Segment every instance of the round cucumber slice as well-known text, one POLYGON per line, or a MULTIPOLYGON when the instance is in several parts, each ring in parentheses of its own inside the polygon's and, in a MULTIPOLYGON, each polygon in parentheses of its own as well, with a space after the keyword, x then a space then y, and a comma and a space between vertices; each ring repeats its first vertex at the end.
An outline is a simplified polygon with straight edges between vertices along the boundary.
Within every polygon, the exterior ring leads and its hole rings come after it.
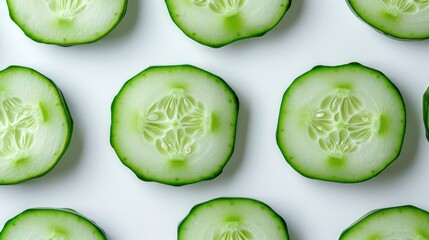
POLYGON ((165 0, 171 17, 177 26, 190 38, 202 44, 212 47, 221 47, 237 40, 253 37, 261 36, 276 26, 280 21, 290 6, 292 0, 165 0))
POLYGON ((42 209, 29 209, 21 213, 7 222, 0 234, 0 240, 35 240, 39 239, 54 240, 105 240, 107 239, 101 229, 97 227, 94 223, 76 212, 68 209, 42 209))
POLYGON ((306 177, 337 182, 360 182, 374 177, 396 159, 402 148, 406 124, 406 117, 405 106, 400 92, 386 76, 380 72, 357 63, 352 63, 345 65, 332 67, 319 65, 296 79, 284 94, 279 116, 277 132, 277 142, 287 162, 297 171, 306 177))
POLYGON ((172 185, 182 185, 210 179, 219 175, 231 156, 234 148, 238 113, 238 100, 232 89, 219 77, 193 66, 186 65, 174 66, 150 67, 128 81, 123 87, 113 101, 112 108, 111 143, 122 162, 133 171, 142 180, 159 182, 172 185))
POLYGON ((17 66, 12 66, 0 72, 0 184, 13 184, 41 176, 50 171, 56 164, 64 153, 68 146, 71 138, 73 123, 65 101, 61 93, 53 82, 33 69, 17 66))
POLYGON ((356 15, 365 22, 381 32, 392 37, 400 39, 425 39, 429 38, 429 0, 347 0, 349 5, 356 15))
POLYGON ((105 36, 118 25, 126 12, 127 0, 24 0, 6 0, 11 18, 23 31, 28 37, 38 42, 66 46, 93 42, 105 36))
POLYGON ((423 118, 426 131, 426 135, 428 142, 429 140, 429 86, 423 96, 423 118))
POLYGON ((413 206, 400 206, 398 207, 394 207, 377 210, 370 213, 365 216, 342 233, 339 239, 342 240, 379 240, 383 239, 414 240, 425 240, 429 239, 429 212, 413 206))
POLYGON ((289 238, 286 223, 276 212, 267 205, 257 200, 245 198, 218 198, 200 204, 193 207, 191 211, 181 223, 178 229, 178 240, 195 240, 208 239, 231 240, 260 240, 264 239, 275 240, 288 240, 289 238))

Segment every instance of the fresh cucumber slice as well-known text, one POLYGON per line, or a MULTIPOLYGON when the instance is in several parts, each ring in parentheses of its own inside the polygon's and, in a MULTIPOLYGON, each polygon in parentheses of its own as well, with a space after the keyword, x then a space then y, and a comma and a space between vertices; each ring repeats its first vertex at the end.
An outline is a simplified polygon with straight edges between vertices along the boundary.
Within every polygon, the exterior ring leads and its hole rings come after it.
POLYGON ((238 100, 234 92, 222 79, 196 67, 187 65, 174 66, 150 67, 128 81, 123 87, 113 101, 112 109, 111 143, 122 162, 133 171, 142 180, 159 182, 172 185, 183 185, 213 178, 220 174, 231 156, 234 147, 238 114, 238 100))
POLYGON ((7 0, 9 11, 11 18, 23 31, 28 37, 38 42, 50 44, 54 44, 66 46, 93 42, 107 35, 121 20, 126 13, 127 0, 24 0, 7 0))
POLYGON ((290 6, 292 0, 165 0, 171 17, 178 27, 190 38, 202 44, 213 47, 221 47, 237 40, 253 37, 261 36, 276 26, 282 18, 290 6))
POLYGON ((41 239, 52 240, 103 240, 107 239, 101 229, 99 228, 92 222, 76 212, 68 209, 28 209, 8 221, 0 233, 0 240, 37 240, 41 239))
POLYGON ((365 216, 342 233, 339 239, 342 240, 380 240, 384 239, 389 240, 429 240, 429 212, 413 206, 400 206, 398 207, 387 208, 374 211, 365 216))
POLYGON ((349 5, 356 15, 365 22, 381 32, 392 37, 400 39, 424 39, 429 38, 429 0, 347 0, 349 5))
POLYGON ((423 96, 423 115, 424 123, 426 131, 426 136, 429 142, 429 86, 423 96))
POLYGON ((208 239, 231 240, 252 240, 250 239, 260 240, 264 239, 269 240, 289 240, 286 223, 276 212, 267 205, 257 200, 244 198, 219 198, 194 206, 185 219, 180 224, 178 230, 178 240, 195 240, 208 239))
POLYGON ((54 167, 68 147, 72 132, 72 120, 64 99, 61 93, 51 80, 32 69, 16 66, 12 66, 0 72, 0 184, 13 184, 44 175, 54 167))
POLYGON ((402 147, 406 123, 406 117, 405 106, 400 92, 386 76, 380 72, 356 63, 351 63, 346 65, 331 67, 319 65, 296 79, 284 94, 281 106, 277 131, 277 142, 286 160, 293 168, 306 177, 337 182, 357 182, 364 181, 377 175, 392 162, 397 158, 402 147))

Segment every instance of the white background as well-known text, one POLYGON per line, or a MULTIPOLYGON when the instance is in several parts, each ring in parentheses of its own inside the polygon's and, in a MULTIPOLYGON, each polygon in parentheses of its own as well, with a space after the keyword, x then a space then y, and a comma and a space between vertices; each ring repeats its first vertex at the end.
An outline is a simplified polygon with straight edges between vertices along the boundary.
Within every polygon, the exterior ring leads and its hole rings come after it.
POLYGON ((5 1, 0 1, 0 70, 12 65, 28 66, 37 70, 55 81, 62 90, 69 105, 75 124, 71 145, 60 163, 46 176, 17 185, 0 187, 0 225, 27 208, 38 207, 50 207, 73 208, 99 224, 106 232, 109 240, 131 240, 144 239, 167 240, 176 239, 177 226, 193 205, 216 197, 235 196, 256 198, 270 205, 287 221, 291 240, 325 240, 338 239, 341 231, 367 212, 377 208, 407 204, 411 204, 429 210, 428 174, 429 170, 429 145, 425 138, 422 120, 422 95, 429 82, 429 41, 407 42, 394 40, 378 33, 362 22, 350 11, 345 1, 333 0, 295 0, 286 15, 277 27, 263 37, 240 41, 219 49, 214 49, 201 45, 186 37, 170 19, 163 0, 130 0, 127 14, 119 26, 105 38, 92 44, 64 48, 37 43, 27 38, 10 19, 5 1), (109 143, 110 103, 125 81, 151 65, 186 64, 196 65, 224 78, 236 92, 240 100, 239 128, 234 155, 220 176, 213 180, 183 187, 174 187, 141 181, 119 161, 109 143), (406 102, 408 124, 403 150, 399 158, 376 178, 360 184, 340 184, 307 179, 295 172, 284 160, 276 144, 275 133, 281 97, 286 89, 294 79, 316 65, 338 65, 356 61, 384 72, 400 89, 406 102))

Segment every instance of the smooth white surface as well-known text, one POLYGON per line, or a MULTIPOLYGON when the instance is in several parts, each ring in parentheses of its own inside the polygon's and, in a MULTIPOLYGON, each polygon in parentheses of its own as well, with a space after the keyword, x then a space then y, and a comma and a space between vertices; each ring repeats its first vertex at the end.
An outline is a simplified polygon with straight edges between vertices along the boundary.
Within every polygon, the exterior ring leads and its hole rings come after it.
POLYGON ((170 19, 163 0, 130 0, 127 14, 122 23, 107 37, 93 44, 65 48, 40 44, 28 39, 9 18, 5 1, 0 1, 0 70, 14 64, 34 68, 54 80, 64 93, 75 121, 74 135, 69 150, 56 168, 44 177, 14 186, 0 186, 0 225, 23 210, 33 207, 65 207, 75 209, 98 223, 107 233, 109 240, 129 240, 146 239, 167 240, 176 239, 177 226, 193 205, 216 197, 235 196, 256 198, 270 205, 287 221, 291 240, 325 240, 338 239, 341 231, 367 212, 377 208, 406 204, 411 204, 429 210, 429 195, 427 184, 429 177, 429 145, 424 136, 421 105, 422 95, 428 84, 429 40, 417 42, 406 42, 394 40, 379 34, 355 17, 344 1, 324 0, 295 0, 285 17, 277 27, 263 37, 238 42, 220 49, 205 47, 187 38, 170 19), (236 92, 240 99, 240 119, 235 153, 222 174, 214 180, 178 188, 140 181, 118 159, 109 144, 110 103, 125 81, 151 65, 184 64, 196 65, 224 78, 236 92), (285 162, 276 144, 275 131, 282 94, 295 78, 315 65, 338 65, 355 61, 383 71, 399 87, 406 102, 408 117, 407 133, 401 156, 378 177, 360 184, 342 184, 317 181, 302 177, 285 162))

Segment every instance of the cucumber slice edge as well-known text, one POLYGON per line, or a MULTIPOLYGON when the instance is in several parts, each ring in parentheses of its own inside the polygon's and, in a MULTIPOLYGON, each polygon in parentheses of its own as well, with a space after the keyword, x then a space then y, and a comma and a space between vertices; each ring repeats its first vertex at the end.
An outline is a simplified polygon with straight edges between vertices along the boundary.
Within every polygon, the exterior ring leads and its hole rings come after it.
POLYGON ((67 121, 67 127, 68 129, 64 144, 60 154, 59 153, 58 157, 53 163, 50 168, 46 169, 45 171, 33 176, 14 181, 0 181, 0 185, 13 185, 41 177, 47 174, 52 171, 62 158, 66 152, 70 144, 73 135, 74 123, 66 101, 61 91, 55 83, 49 78, 32 68, 23 66, 16 65, 12 65, 0 71, 0 75, 9 71, 17 70, 21 71, 25 71, 35 75, 40 79, 42 79, 48 83, 49 87, 51 87, 56 91, 53 91, 57 94, 57 98, 61 101, 64 117, 67 121))
POLYGON ((26 36, 32 40, 39 43, 51 45, 56 45, 64 47, 68 47, 70 46, 88 44, 93 43, 103 38, 113 31, 121 22, 125 16, 127 11, 128 1, 129 0, 121 0, 124 1, 123 8, 121 13, 118 17, 116 22, 106 31, 100 35, 93 39, 89 41, 83 40, 85 41, 68 41, 67 43, 53 42, 46 41, 43 37, 39 37, 34 35, 30 33, 30 31, 24 28, 25 24, 20 22, 16 16, 15 18, 16 13, 9 7, 10 3, 11 0, 6 0, 8 8, 9 15, 11 19, 21 30, 25 35, 26 36))
POLYGON ((276 133, 276 142, 286 162, 297 172, 303 176, 312 179, 333 182, 350 184, 353 183, 358 183, 370 180, 380 174, 399 157, 403 147, 406 130, 407 118, 405 103, 401 93, 394 83, 382 72, 379 70, 369 67, 357 62, 352 62, 347 64, 331 66, 322 65, 318 65, 312 68, 298 77, 292 82, 283 95, 280 108, 276 133), (285 107, 285 99, 289 97, 289 95, 299 84, 301 79, 303 79, 310 75, 314 74, 315 71, 322 70, 349 68, 349 67, 356 68, 361 68, 367 71, 371 71, 387 81, 384 83, 388 83, 391 90, 400 96, 404 117, 404 121, 400 144, 399 144, 397 153, 392 159, 374 173, 369 174, 365 178, 354 179, 332 178, 332 176, 328 176, 326 177, 313 174, 300 167, 299 164, 292 161, 293 157, 289 153, 284 144, 281 136, 283 131, 281 125, 286 114, 283 114, 285 107))
POLYGON ((357 18, 362 22, 368 25, 374 30, 379 33, 392 39, 402 41, 409 41, 411 42, 416 41, 420 41, 424 40, 429 39, 429 32, 424 36, 413 37, 409 36, 402 35, 400 34, 390 33, 382 29, 376 25, 376 24, 366 20, 360 16, 358 12, 352 2, 354 0, 345 0, 350 9, 357 18))
POLYGON ((78 212, 73 209, 67 208, 47 208, 43 207, 39 208, 30 208, 23 211, 17 215, 11 218, 5 223, 3 227, 0 231, 0 240, 4 236, 2 235, 8 233, 4 231, 10 227, 8 226, 12 226, 16 223, 13 223, 28 214, 30 214, 36 212, 42 212, 40 211, 47 212, 63 214, 68 214, 69 216, 84 222, 86 226, 87 225, 91 226, 102 239, 107 240, 104 230, 95 223, 95 222, 78 212))
MULTIPOLYGON (((212 180, 220 175, 227 164, 231 159, 235 149, 235 143, 230 148, 229 153, 226 157, 224 162, 219 165, 218 169, 207 175, 201 176, 198 178, 194 178, 190 180, 177 181, 173 179, 161 179, 156 176, 149 176, 139 171, 125 156, 116 146, 117 144, 113 133, 114 131, 114 120, 115 122, 114 114, 111 114, 110 139, 110 144, 121 162, 128 168, 140 179, 147 182, 155 182, 178 187, 199 182, 212 180)), ((234 128, 232 138, 233 136, 232 142, 236 142, 239 113, 239 100, 237 95, 233 89, 220 77, 208 71, 190 64, 180 64, 178 65, 166 65, 150 66, 128 80, 125 83, 114 98, 111 105, 111 112, 114 112, 119 100, 121 94, 123 90, 128 88, 132 85, 134 81, 138 81, 140 77, 144 76, 152 71, 156 71, 164 69, 172 70, 177 69, 187 69, 193 71, 195 70, 206 75, 211 79, 215 79, 217 83, 223 87, 225 91, 231 93, 229 94, 233 99, 233 103, 235 107, 234 111, 236 112, 234 128)))
POLYGON ((340 235, 339 240, 343 240, 343 238, 348 236, 347 235, 351 232, 352 232, 357 225, 365 225, 365 223, 372 220, 372 218, 376 218, 377 216, 387 212, 395 211, 395 210, 399 211, 406 210, 417 212, 427 215, 427 216, 429 220, 429 212, 413 205, 399 205, 401 206, 396 206, 376 209, 369 212, 362 216, 357 220, 345 229, 340 235))
POLYGON ((424 124, 426 132, 426 137, 429 142, 429 86, 423 96, 423 116, 424 124))
POLYGON ((278 25, 284 17, 290 8, 292 4, 292 0, 288 0, 288 3, 284 6, 285 8, 282 15, 280 15, 278 19, 269 27, 264 31, 257 32, 254 34, 238 37, 229 41, 227 41, 220 43, 212 43, 208 41, 203 39, 197 38, 191 33, 193 31, 188 31, 185 26, 181 26, 183 25, 176 19, 175 14, 173 10, 169 5, 168 2, 173 0, 165 0, 166 5, 170 16, 173 21, 178 28, 189 38, 203 45, 214 48, 220 48, 222 47, 238 41, 257 37, 262 37, 278 25))
POLYGON ((212 204, 218 202, 223 202, 227 201, 234 202, 232 201, 251 203, 257 205, 261 208, 265 210, 265 213, 269 214, 277 222, 281 224, 285 232, 284 232, 287 238, 285 240, 289 239, 289 236, 287 224, 283 217, 278 214, 272 207, 265 203, 261 201, 252 198, 242 197, 220 197, 216 198, 203 202, 199 203, 193 206, 186 216, 179 224, 177 234, 179 240, 183 237, 181 236, 182 228, 186 228, 187 223, 192 220, 191 216, 197 212, 207 207, 206 205, 212 204))

